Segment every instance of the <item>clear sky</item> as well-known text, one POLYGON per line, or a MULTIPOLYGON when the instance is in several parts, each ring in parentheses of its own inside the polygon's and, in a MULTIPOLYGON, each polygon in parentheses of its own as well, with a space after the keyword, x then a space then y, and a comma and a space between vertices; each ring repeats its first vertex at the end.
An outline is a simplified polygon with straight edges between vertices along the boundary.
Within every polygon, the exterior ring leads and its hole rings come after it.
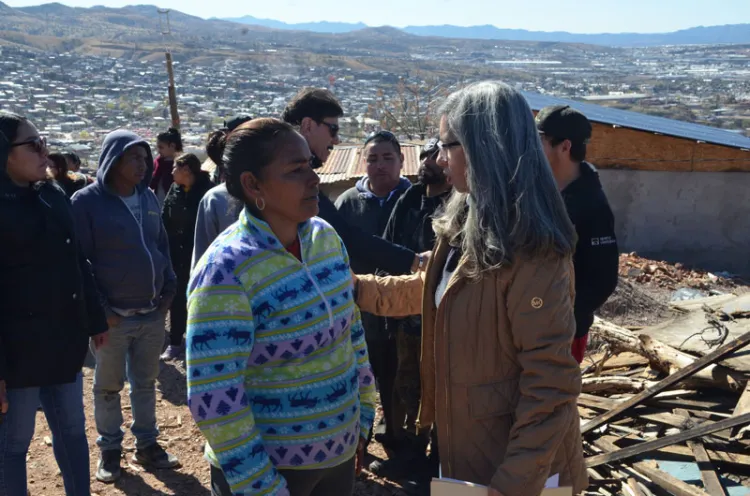
MULTIPOLYGON (((374 0, 222 0, 218 2, 205 0, 59 0, 66 5, 86 7, 94 5, 117 7, 139 3, 146 4, 153 3, 163 8, 170 8, 201 17, 238 17, 249 15, 292 23, 319 21, 362 22, 371 26, 389 25, 394 26, 451 24, 465 26, 481 24, 492 24, 499 27, 547 31, 564 31, 580 33, 625 32, 666 32, 702 25, 750 23, 750 0, 374 0)), ((12 6, 37 5, 51 0, 2 0, 12 6)))

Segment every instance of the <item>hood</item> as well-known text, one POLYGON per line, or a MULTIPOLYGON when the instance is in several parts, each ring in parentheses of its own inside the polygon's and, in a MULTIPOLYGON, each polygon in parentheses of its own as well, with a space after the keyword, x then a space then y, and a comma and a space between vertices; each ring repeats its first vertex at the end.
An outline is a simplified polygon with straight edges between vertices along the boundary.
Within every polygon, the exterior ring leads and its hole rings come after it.
MULTIPOLYGON (((356 182, 356 188, 359 193, 367 198, 379 198, 369 189, 369 179, 366 175, 356 182)), ((399 182, 392 192, 388 196, 386 199, 387 201, 394 192, 401 192, 407 190, 412 184, 407 178, 402 176, 399 180, 399 182)))
POLYGON ((147 168, 145 176, 138 188, 142 192, 148 187, 153 175, 154 169, 152 153, 148 143, 142 138, 134 133, 124 130, 117 130, 107 135, 104 140, 101 154, 99 158, 99 164, 96 176, 97 183, 101 186, 105 186, 107 176, 112 168, 126 151, 134 146, 143 146, 147 151, 147 168))

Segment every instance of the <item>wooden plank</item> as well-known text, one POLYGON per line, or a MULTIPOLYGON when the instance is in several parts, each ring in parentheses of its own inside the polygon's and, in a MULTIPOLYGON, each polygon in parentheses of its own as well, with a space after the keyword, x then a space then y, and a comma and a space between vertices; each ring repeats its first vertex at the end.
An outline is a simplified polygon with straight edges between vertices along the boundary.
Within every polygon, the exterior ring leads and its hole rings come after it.
MULTIPOLYGON (((715 470, 712 465, 710 458, 703 444, 700 440, 690 440, 686 443, 693 453, 701 474, 705 489, 713 496, 728 496, 715 470)), ((683 409, 675 409, 675 414, 690 419, 689 413, 683 409)))
POLYGON ((636 395, 615 408, 584 424, 580 429, 583 435, 621 415, 626 411, 652 397, 714 363, 736 351, 746 346, 750 341, 750 332, 744 334, 740 337, 724 345, 664 379, 655 385, 636 395))
POLYGON ((681 480, 674 477, 658 468, 657 462, 640 462, 634 465, 634 468, 649 478, 655 484, 676 496, 713 496, 704 491, 681 480))
MULTIPOLYGON (((710 458, 714 463, 738 466, 739 467, 750 468, 750 455, 722 450, 708 446, 707 451, 710 458)), ((674 445, 658 449, 657 451, 669 455, 673 455, 681 457, 693 458, 693 453, 691 449, 685 446, 679 445, 674 445)), ((612 436, 603 436, 600 440, 612 443, 621 439, 629 445, 637 445, 641 442, 630 438, 625 439, 612 436)), ((602 450, 608 452, 621 449, 621 447, 611 443, 608 447, 614 447, 614 450, 602 450)))
POLYGON ((638 481, 634 478, 631 477, 627 479, 627 486, 633 496, 646 496, 639 486, 638 481))
POLYGON ((607 398, 601 397, 586 393, 581 393, 578 398, 578 404, 590 408, 594 408, 606 410, 610 410, 617 407, 621 402, 607 398))
POLYGON ((663 437, 655 440, 619 450, 615 452, 590 457, 586 459, 587 466, 594 467, 604 464, 629 458, 645 453, 657 450, 663 447, 683 443, 690 440, 710 434, 742 425, 750 423, 750 413, 744 415, 727 419, 712 423, 702 425, 671 436, 663 437))

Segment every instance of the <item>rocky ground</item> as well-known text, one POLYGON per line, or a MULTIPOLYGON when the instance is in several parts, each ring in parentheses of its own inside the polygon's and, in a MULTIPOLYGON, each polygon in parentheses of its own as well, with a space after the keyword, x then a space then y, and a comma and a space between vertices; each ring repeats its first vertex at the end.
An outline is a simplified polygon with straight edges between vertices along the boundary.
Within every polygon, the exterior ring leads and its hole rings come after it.
MULTIPOLYGON (((181 361, 163 363, 158 385, 157 414, 161 433, 160 442, 181 459, 182 467, 175 471, 161 471, 149 472, 129 461, 133 452, 133 437, 128 433, 125 438, 126 458, 123 462, 124 476, 113 486, 92 482, 92 494, 100 496, 159 496, 164 495, 187 496, 210 496, 208 466, 202 456, 202 437, 192 420, 186 405, 185 371, 181 361)), ((676 290, 685 287, 701 290, 706 293, 727 292, 742 293, 748 291, 746 282, 726 274, 712 274, 662 262, 643 259, 634 254, 623 254, 620 261, 620 283, 617 290, 601 310, 601 317, 623 326, 640 326, 651 325, 669 318, 671 313, 667 304, 676 290)), ((32 496, 64 496, 62 482, 52 450, 49 430, 43 415, 40 411, 37 415, 37 428, 28 457, 29 488, 32 496)), ((376 477, 365 471, 356 483, 355 496, 405 496, 398 483, 376 477)), ((90 461, 92 476, 97 462, 96 437, 93 415, 92 382, 92 369, 88 367, 84 369, 85 408, 87 416, 87 430, 92 456, 90 461)), ((380 445, 373 443, 369 447, 370 460, 386 457, 380 445)), ((123 393, 124 416, 126 425, 131 421, 128 395, 123 393)))

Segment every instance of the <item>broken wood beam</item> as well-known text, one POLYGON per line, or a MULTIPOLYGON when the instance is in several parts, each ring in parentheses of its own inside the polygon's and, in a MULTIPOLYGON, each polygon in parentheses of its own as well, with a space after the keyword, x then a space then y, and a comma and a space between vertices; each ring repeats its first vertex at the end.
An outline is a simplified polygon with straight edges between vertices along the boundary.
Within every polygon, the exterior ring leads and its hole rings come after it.
MULTIPOLYGON (((655 440, 644 443, 601 455, 593 456, 585 459, 587 467, 595 467, 603 464, 634 457, 635 456, 657 450, 663 447, 678 444, 710 434, 742 425, 750 423, 750 413, 741 416, 723 420, 717 422, 704 424, 694 428, 686 430, 677 434, 660 438, 655 440)), ((598 441, 593 444, 599 446, 598 441)))
MULTIPOLYGON (((647 335, 641 335, 639 337, 644 352, 652 365, 658 369, 670 374, 690 365, 697 358, 669 346, 647 335)), ((747 380, 743 374, 721 365, 713 364, 695 374, 690 380, 691 385, 710 387, 717 387, 728 391, 739 392, 745 387, 747 380)))
MULTIPOLYGON (((615 351, 625 351, 643 356, 647 359, 652 366, 667 374, 671 374, 695 361, 696 357, 683 352, 647 335, 637 335, 626 329, 598 318, 592 327, 592 331, 597 333, 615 351)), ((698 372, 687 381, 689 385, 701 387, 717 387, 729 391, 738 392, 743 389, 747 381, 743 374, 721 365, 713 364, 698 372)))
MULTIPOLYGON (((697 439, 687 441, 687 445, 691 450, 697 463, 705 489, 713 496, 728 496, 713 466, 709 456, 702 442, 697 439)), ((675 414, 690 419, 690 415, 686 410, 680 409, 675 409, 675 414)))
POLYGON ((653 462, 640 462, 634 465, 634 468, 649 478, 656 485, 676 496, 714 496, 673 476, 659 469, 657 463, 653 462))
POLYGON ((597 377, 586 377, 582 378, 582 391, 585 393, 600 392, 640 392, 650 385, 656 384, 654 381, 649 381, 620 376, 601 376, 597 377))
MULTIPOLYGON (((655 396, 661 392, 687 378, 738 350, 750 343, 750 332, 748 332, 695 361, 628 400, 624 402, 617 407, 584 424, 581 429, 583 435, 622 414, 632 408, 655 396)), ((741 416, 736 418, 745 418, 741 416)))

